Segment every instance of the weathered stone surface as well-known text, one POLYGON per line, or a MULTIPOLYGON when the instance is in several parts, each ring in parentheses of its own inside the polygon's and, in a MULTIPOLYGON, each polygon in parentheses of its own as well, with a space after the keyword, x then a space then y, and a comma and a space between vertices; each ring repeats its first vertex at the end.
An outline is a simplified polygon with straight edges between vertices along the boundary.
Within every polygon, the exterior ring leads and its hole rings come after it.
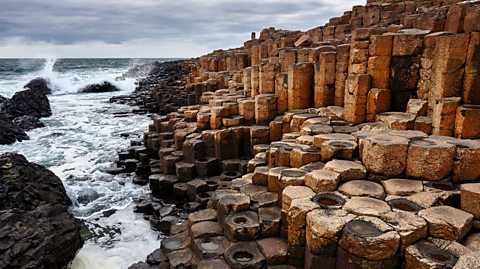
POLYGON ((287 253, 288 247, 287 242, 282 239, 278 238, 268 238, 257 241, 260 250, 265 257, 268 265, 279 265, 287 263, 288 257, 287 253))
POLYGON ((446 251, 439 248, 433 244, 424 240, 422 240, 408 247, 407 246, 405 253, 405 257, 404 268, 408 269, 421 268, 450 268, 454 266, 457 260, 452 254, 446 251))
POLYGON ((399 234, 401 238, 400 253, 403 254, 406 248, 415 242, 421 239, 426 237, 428 233, 428 226, 426 221, 422 217, 418 216, 413 213, 409 212, 400 211, 398 212, 390 212, 382 216, 381 219, 394 228, 399 234))
POLYGON ((373 198, 367 197, 353 197, 347 201, 343 208, 347 211, 354 214, 359 215, 364 215, 377 217, 387 213, 391 211, 390 206, 385 202, 381 200, 373 198))
POLYGON ((464 105, 457 108, 455 124, 455 136, 459 138, 466 139, 480 139, 480 106, 476 105, 464 105))
POLYGON ((396 176, 402 174, 406 168, 408 147, 409 143, 408 139, 400 137, 381 134, 383 135, 376 135, 367 137, 361 141, 363 141, 362 150, 362 159, 365 166, 369 172, 377 175, 396 176))
POLYGON ((188 217, 188 227, 190 227, 195 224, 199 222, 208 221, 216 221, 217 219, 217 214, 216 210, 212 209, 207 209, 203 210, 191 213, 188 217))
POLYGON ((304 246, 305 242, 305 236, 306 216, 308 212, 321 207, 317 203, 313 202, 311 198, 302 198, 300 199, 296 199, 292 201, 289 209, 287 213, 288 235, 288 243, 295 246, 304 246))
POLYGON ((328 133, 324 134, 314 135, 314 143, 315 147, 320 148, 322 147, 323 143, 325 143, 327 141, 334 140, 338 140, 342 141, 345 140, 350 141, 354 141, 357 139, 352 135, 348 134, 336 133, 328 133))
POLYGON ((282 210, 288 211, 293 200, 303 198, 311 198, 316 194, 309 187, 301 186, 288 186, 283 190, 281 199, 282 203, 282 210))
POLYGON ((440 180, 449 175, 453 168, 453 161, 455 150, 454 146, 446 143, 431 141, 422 141, 416 140, 411 142, 408 150, 407 167, 407 173, 408 175, 416 178, 435 181, 440 180))
POLYGON ((376 120, 383 122, 388 125, 389 128, 395 130, 413 130, 414 126, 415 119, 416 119, 415 115, 409 113, 397 112, 387 112, 376 115, 376 120))
POLYGON ((325 166, 324 170, 332 171, 340 174, 341 178, 341 181, 364 179, 366 177, 367 171, 365 167, 361 164, 356 162, 351 161, 339 160, 334 160, 329 162, 325 166))
POLYGON ((335 191, 340 181, 341 175, 337 172, 325 170, 315 170, 305 175, 305 185, 312 189, 315 193, 328 192, 335 191))
POLYGON ((261 252, 256 242, 237 242, 239 243, 232 244, 226 251, 224 255, 226 261, 230 266, 232 268, 244 268, 261 269, 266 267, 266 261, 265 257, 261 252))
POLYGON ((307 224, 306 241, 308 249, 313 255, 332 256, 336 256, 337 242, 341 234, 343 228, 345 224, 353 220, 356 216, 354 215, 342 210, 317 209, 312 211, 307 214, 307 224))
POLYGON ((429 228, 429 234, 433 237, 444 239, 460 241, 468 232, 471 228, 473 223, 473 215, 452 207, 448 206, 438 206, 426 209, 425 209, 417 213, 424 218, 428 222, 429 228))
MULTIPOLYGON (((373 88, 368 92, 367 101, 366 122, 372 122, 376 120, 376 116, 381 113, 387 112, 390 108, 390 103, 391 95, 389 89, 379 88, 373 88)), ((387 69, 388 73, 390 71, 387 69)), ((387 77, 388 79, 388 74, 387 77)))
POLYGON ((220 236, 223 234, 223 227, 219 224, 221 223, 210 221, 203 221, 192 225, 190 229, 190 236, 195 239, 200 238, 204 238, 220 236))
POLYGON ((258 214, 254 212, 250 211, 249 211, 228 215, 225 220, 224 229, 224 233, 227 238, 232 242, 241 241, 250 241, 256 238, 260 231, 260 224, 258 220, 258 214))
POLYGON ((222 257, 221 259, 212 259, 202 260, 198 263, 197 268, 198 269, 230 269, 230 267, 225 261, 222 257))
POLYGON ((184 250, 180 250, 168 253, 167 256, 169 260, 170 266, 170 268, 190 268, 193 257, 193 252, 189 249, 182 249, 184 250))
POLYGON ((339 246, 346 251, 358 257, 365 258, 371 260, 384 260, 393 257, 397 252, 400 245, 400 235, 390 226, 378 218, 372 217, 359 217, 346 224, 343 230, 341 238, 339 242, 339 246))
POLYGON ((314 74, 313 65, 310 63, 300 63, 289 66, 288 74, 288 110, 307 108, 311 106, 313 94, 312 87, 313 89, 313 80, 314 74))
POLYGON ((80 223, 68 212, 68 208, 71 204, 60 179, 44 167, 36 164, 30 163, 23 156, 13 153, 5 153, 0 156, 0 187, 1 191, 0 200, 0 233, 2 237, 2 251, 0 255, 0 268, 64 268, 71 262, 83 244, 83 240, 80 235, 80 223))
POLYGON ((261 236, 266 238, 270 237, 279 236, 280 232, 281 214, 282 210, 278 207, 267 207, 258 209, 259 221, 261 228, 261 236))
POLYGON ((364 197, 368 197, 380 199, 385 199, 385 192, 383 187, 379 184, 371 181, 361 180, 352 180, 341 185, 337 190, 348 197, 359 196, 364 197))
POLYGON ((390 195, 405 196, 411 195, 417 193, 418 193, 424 190, 423 185, 424 184, 420 181, 404 179, 390 179, 388 180, 382 181, 382 183, 385 189, 386 193, 390 195))
POLYGON ((406 112, 414 115, 418 117, 421 116, 426 116, 427 114, 427 107, 428 102, 424 100, 418 99, 410 99, 407 105, 407 110, 406 112))
POLYGON ((473 214, 474 218, 480 219, 480 183, 473 183, 471 184, 463 184, 461 187, 461 209, 466 212, 473 214))
POLYGON ((479 251, 471 253, 467 254, 466 254, 460 257, 457 262, 453 269, 476 269, 480 268, 480 258, 479 260, 480 251, 479 251))
POLYGON ((324 142, 321 146, 321 158, 322 162, 325 162, 334 159, 352 160, 354 158, 355 152, 358 146, 355 141, 343 140, 329 140, 324 142))

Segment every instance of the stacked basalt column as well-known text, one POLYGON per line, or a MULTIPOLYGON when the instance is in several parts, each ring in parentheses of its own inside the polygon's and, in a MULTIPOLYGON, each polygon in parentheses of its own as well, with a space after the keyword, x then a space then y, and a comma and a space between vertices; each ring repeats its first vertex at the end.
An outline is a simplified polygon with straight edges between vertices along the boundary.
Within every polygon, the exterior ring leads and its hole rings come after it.
POLYGON ((269 28, 262 31, 259 38, 247 41, 243 48, 216 52, 200 58, 187 80, 189 87, 169 89, 178 92, 194 90, 201 104, 182 107, 174 113, 157 117, 144 137, 144 147, 137 146, 122 155, 121 164, 140 174, 152 174, 148 181, 154 195, 169 193, 207 209, 190 215, 188 226, 162 242, 162 250, 170 267, 223 268, 259 268, 288 264, 294 267, 321 268, 451 268, 461 256, 471 252, 478 243, 480 159, 479 141, 458 138, 480 139, 478 91, 478 30, 473 22, 478 22, 478 5, 448 2, 440 11, 430 2, 419 5, 409 2, 380 5, 357 6, 341 17, 333 18, 325 25, 305 32, 291 32, 269 28), (405 23, 420 29, 403 29, 390 23, 405 23), (436 14, 432 20, 426 20, 425 14, 436 14), (432 133, 459 137, 428 136, 432 133))

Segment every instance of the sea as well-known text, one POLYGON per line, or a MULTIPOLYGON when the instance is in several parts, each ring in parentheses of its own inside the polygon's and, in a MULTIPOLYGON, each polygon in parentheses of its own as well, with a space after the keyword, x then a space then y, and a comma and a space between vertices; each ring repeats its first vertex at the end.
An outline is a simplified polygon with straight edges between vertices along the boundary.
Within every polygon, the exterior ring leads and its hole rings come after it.
POLYGON ((120 135, 126 133, 141 133, 148 129, 149 117, 145 115, 130 115, 126 117, 118 117, 118 112, 127 111, 133 109, 125 105, 108 103, 109 98, 116 95, 128 94, 135 89, 135 78, 120 80, 115 79, 134 66, 155 61, 165 61, 169 59, 52 59, 0 59, 0 96, 11 97, 32 79, 38 77, 49 79, 54 92, 48 96, 53 113, 51 117, 40 119, 47 127, 32 130, 28 132, 30 140, 9 145, 0 145, 0 152, 16 152, 24 155, 30 161, 43 165, 55 173, 62 181, 73 204, 70 209, 74 216, 83 220, 88 228, 86 234, 88 239, 71 265, 71 269, 91 269, 126 268, 133 263, 144 260, 147 255, 159 247, 160 241, 158 233, 151 230, 148 222, 143 219, 142 215, 133 213, 133 198, 148 194, 148 188, 132 184, 133 175, 110 175, 104 170, 115 165, 118 151, 129 147, 130 140, 120 135), (110 93, 81 94, 77 91, 86 85, 108 81, 117 86, 122 91, 110 93))

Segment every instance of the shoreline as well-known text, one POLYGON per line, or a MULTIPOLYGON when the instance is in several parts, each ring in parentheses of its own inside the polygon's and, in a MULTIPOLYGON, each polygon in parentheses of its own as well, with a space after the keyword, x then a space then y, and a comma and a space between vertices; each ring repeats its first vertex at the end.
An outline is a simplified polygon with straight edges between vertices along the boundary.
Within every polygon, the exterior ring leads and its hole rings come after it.
POLYGON ((383 0, 356 7, 339 17, 331 18, 327 24, 307 31, 291 31, 272 28, 263 29, 258 38, 255 33, 240 48, 216 51, 199 57, 156 64, 148 76, 138 80, 134 93, 111 97, 109 102, 139 107, 132 114, 154 114, 150 125, 143 135, 131 140, 130 148, 119 152, 117 164, 106 171, 114 176, 125 173, 134 175, 133 184, 150 187, 150 195, 134 198, 134 213, 143 214, 143 218, 162 239, 156 250, 128 269, 175 268, 216 269, 271 268, 275 269, 316 268, 478 268, 480 261, 480 99, 480 66, 476 57, 480 52, 480 1, 403 2, 383 0))

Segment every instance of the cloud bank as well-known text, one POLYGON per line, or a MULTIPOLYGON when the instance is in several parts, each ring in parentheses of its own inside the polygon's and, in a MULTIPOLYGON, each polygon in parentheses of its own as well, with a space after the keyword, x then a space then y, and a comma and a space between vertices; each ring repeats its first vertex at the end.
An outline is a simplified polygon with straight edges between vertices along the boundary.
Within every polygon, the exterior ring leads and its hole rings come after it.
POLYGON ((0 11, 0 58, 33 57, 41 57, 55 55, 59 57, 193 57, 220 48, 240 47, 249 37, 250 33, 271 26, 284 29, 304 30, 324 24, 330 17, 339 16, 356 4, 364 4, 365 0, 343 0, 339 1, 319 0, 299 0, 292 2, 276 0, 245 0, 241 1, 227 0, 185 0, 181 1, 161 0, 60 0, 2 0, 0 11))

